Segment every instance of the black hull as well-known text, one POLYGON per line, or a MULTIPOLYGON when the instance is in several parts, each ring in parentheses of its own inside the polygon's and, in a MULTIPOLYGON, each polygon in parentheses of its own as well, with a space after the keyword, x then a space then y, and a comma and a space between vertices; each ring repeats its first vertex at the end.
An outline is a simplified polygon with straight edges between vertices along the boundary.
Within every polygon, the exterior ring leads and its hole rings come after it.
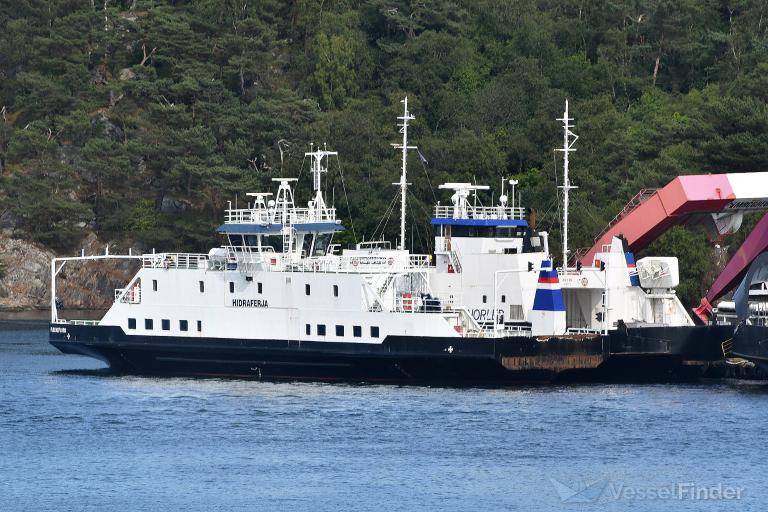
POLYGON ((526 382, 581 381, 667 381, 695 379, 701 375, 707 363, 722 358, 721 344, 730 334, 730 330, 721 327, 643 328, 614 331, 605 336, 532 339, 527 337, 487 338, 421 338, 388 336, 381 344, 263 340, 159 337, 127 335, 119 327, 51 324, 50 343, 65 353, 85 355, 105 361, 114 372, 149 375, 227 377, 272 380, 294 380, 456 385, 501 385, 526 382))
POLYGON ((733 337, 733 346, 731 355, 749 360, 754 363, 760 369, 763 374, 768 374, 768 326, 758 326, 742 324, 736 328, 733 337))

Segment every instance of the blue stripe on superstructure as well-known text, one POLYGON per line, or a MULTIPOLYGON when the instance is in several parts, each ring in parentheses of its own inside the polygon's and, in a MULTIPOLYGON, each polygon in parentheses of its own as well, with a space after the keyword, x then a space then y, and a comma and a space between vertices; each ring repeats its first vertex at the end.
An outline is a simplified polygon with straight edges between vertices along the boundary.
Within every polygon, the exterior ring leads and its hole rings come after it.
POLYGON ((565 311, 565 307, 561 290, 559 289, 554 290, 546 289, 537 289, 534 300, 533 307, 532 309, 538 311, 565 311))
POLYGON ((437 225, 449 225, 472 226, 491 227, 504 226, 527 227, 529 223, 525 220, 501 219, 466 219, 444 218, 433 218, 430 224, 437 225))
POLYGON ((633 252, 625 252, 625 260, 628 266, 632 265, 629 269, 630 280, 631 286, 640 286, 639 278, 635 264, 636 264, 635 258, 633 252))
POLYGON ((552 269, 553 270, 548 270, 542 269, 539 274, 539 278, 558 278, 558 274, 556 270, 552 269))
POLYGON ((271 224, 263 225, 259 224, 231 223, 227 223, 217 227, 217 232, 224 234, 274 234, 279 233, 282 229, 282 224, 271 224))
POLYGON ((332 222, 319 222, 317 223, 298 223, 293 225, 294 229, 298 232, 333 232, 346 230, 343 225, 332 222))

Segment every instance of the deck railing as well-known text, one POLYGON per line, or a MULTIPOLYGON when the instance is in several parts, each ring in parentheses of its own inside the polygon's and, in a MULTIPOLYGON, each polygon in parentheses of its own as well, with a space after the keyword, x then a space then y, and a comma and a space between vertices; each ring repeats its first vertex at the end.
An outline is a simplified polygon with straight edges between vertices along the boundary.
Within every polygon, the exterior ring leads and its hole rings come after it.
POLYGON ((455 206, 441 205, 435 206, 435 218, 460 218, 484 220, 523 220, 525 215, 525 209, 521 207, 511 207, 491 206, 487 207, 481 206, 469 206, 465 208, 460 208, 458 213, 455 206))
POLYGON ((203 269, 207 268, 208 263, 208 255, 204 254, 188 253, 158 253, 154 254, 148 254, 142 255, 142 267, 147 268, 182 269, 203 269))
POLYGON ((259 224, 263 225, 276 224, 321 223, 336 223, 336 207, 318 209, 312 208, 291 208, 285 213, 280 209, 267 210, 261 209, 229 209, 225 210, 225 224, 259 224))

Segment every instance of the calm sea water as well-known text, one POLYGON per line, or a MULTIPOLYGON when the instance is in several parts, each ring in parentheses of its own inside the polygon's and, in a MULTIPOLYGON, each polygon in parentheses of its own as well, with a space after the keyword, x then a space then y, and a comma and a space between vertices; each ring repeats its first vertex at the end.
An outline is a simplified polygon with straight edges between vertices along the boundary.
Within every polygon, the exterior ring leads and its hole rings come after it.
POLYGON ((279 384, 232 380, 166 379, 108 376, 98 361, 60 354, 47 344, 46 325, 41 323, 0 322, 0 510, 179 510, 434 511, 659 510, 768 510, 766 443, 768 436, 768 384, 724 381, 689 385, 609 385, 526 387, 509 389, 459 389, 311 384, 279 384))

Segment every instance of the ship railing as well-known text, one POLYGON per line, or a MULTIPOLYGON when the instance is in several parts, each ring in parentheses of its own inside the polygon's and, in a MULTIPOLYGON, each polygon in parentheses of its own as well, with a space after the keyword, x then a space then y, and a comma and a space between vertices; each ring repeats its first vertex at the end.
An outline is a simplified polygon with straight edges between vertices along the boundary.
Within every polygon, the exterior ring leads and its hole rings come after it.
POLYGON ((436 205, 434 211, 434 217, 440 219, 444 218, 446 219, 455 218, 485 220, 523 220, 525 217, 525 208, 521 207, 481 206, 469 206, 458 208, 452 205, 436 205))
POLYGON ((54 323, 60 323, 72 325, 83 325, 92 326, 99 325, 100 320, 66 320, 60 319, 54 323))
POLYGON ((409 255, 408 259, 384 254, 379 255, 373 254, 368 255, 340 256, 333 255, 322 257, 297 259, 287 254, 271 254, 264 257, 265 270, 304 272, 331 273, 405 272, 431 269, 431 255, 409 255))
POLYGON ((587 328, 576 328, 572 327, 567 329, 566 334, 578 334, 585 335, 600 334, 601 331, 599 329, 587 328))
POLYGON ((395 304, 393 310, 397 312, 414 313, 437 313, 456 312, 460 311, 463 307, 461 299, 454 294, 446 298, 432 296, 422 291, 400 291, 395 298, 395 304))
POLYGON ((331 207, 329 208, 290 208, 285 212, 279 208, 271 209, 229 209, 225 210, 225 224, 258 224, 262 225, 277 224, 318 223, 335 223, 337 219, 336 216, 336 208, 331 207))
POLYGON ((119 301, 123 303, 134 304, 139 304, 141 301, 141 289, 138 285, 125 288, 118 288, 113 291, 115 295, 114 299, 116 302, 119 301))
POLYGON ((208 265, 208 255, 195 253, 157 253, 142 255, 142 267, 147 268, 180 269, 206 269, 208 265))
POLYGON ((409 256, 409 268, 422 268, 431 266, 431 255, 421 254, 414 254, 409 256))

